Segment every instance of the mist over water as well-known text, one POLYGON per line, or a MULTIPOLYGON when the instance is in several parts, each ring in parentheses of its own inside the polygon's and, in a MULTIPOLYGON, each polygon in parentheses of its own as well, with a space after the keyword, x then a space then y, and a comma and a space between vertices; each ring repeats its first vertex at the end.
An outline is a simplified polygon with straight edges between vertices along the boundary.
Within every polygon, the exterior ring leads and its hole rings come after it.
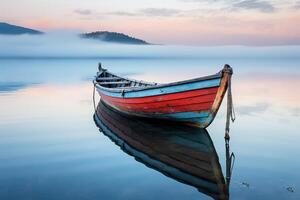
POLYGON ((159 45, 129 45, 113 43, 108 43, 97 40, 87 39, 83 39, 79 37, 77 32, 68 32, 58 31, 40 35, 30 35, 8 36, 0 35, 0 57, 5 58, 69 58, 151 58, 271 58, 275 59, 280 58, 300 58, 300 46, 268 46, 264 47, 246 46, 193 46, 159 45))

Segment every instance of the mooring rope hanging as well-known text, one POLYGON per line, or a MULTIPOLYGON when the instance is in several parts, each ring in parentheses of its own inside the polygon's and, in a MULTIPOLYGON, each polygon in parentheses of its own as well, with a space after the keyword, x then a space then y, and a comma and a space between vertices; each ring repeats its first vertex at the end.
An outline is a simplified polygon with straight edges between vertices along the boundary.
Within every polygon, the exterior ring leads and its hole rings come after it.
POLYGON ((229 188, 229 186, 232 174, 235 161, 235 155, 232 151, 230 154, 230 150, 229 139, 227 139, 225 138, 226 157, 226 176, 227 188, 229 188))
POLYGON ((230 119, 233 123, 234 122, 236 117, 235 114, 233 103, 232 90, 231 80, 233 72, 232 68, 228 65, 225 65, 224 70, 224 72, 228 74, 227 85, 227 110, 226 121, 225 134, 225 138, 229 139, 230 123, 230 119))
POLYGON ((93 103, 95 115, 97 116, 98 119, 99 117, 97 111, 97 109, 95 99, 96 84, 96 83, 97 82, 93 81, 93 103))

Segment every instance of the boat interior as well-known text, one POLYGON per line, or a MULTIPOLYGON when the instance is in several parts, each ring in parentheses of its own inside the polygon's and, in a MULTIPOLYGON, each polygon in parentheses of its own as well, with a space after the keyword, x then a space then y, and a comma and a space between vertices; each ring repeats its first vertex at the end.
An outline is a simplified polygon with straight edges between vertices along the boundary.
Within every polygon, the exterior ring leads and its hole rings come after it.
POLYGON ((118 88, 123 89, 137 87, 145 87, 150 86, 157 85, 157 83, 150 83, 143 81, 135 80, 133 79, 123 78, 108 72, 106 70, 102 70, 97 76, 96 79, 97 83, 103 87, 110 88, 118 88))

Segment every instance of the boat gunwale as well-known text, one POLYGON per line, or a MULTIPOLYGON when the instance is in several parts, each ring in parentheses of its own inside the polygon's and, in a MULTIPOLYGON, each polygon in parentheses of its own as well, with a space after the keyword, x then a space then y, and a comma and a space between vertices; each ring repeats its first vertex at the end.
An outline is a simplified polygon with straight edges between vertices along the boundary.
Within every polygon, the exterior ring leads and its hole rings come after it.
POLYGON ((110 92, 114 93, 131 92, 148 90, 162 88, 172 86, 188 84, 190 83, 202 81, 211 80, 219 78, 222 78, 223 74, 223 70, 222 70, 215 74, 186 80, 173 82, 169 83, 162 83, 162 84, 140 81, 128 78, 124 78, 116 75, 105 70, 105 72, 122 79, 127 80, 133 82, 141 83, 146 84, 153 84, 148 86, 143 86, 124 88, 117 87, 113 88, 110 88, 99 85, 101 84, 97 81, 97 77, 99 76, 96 76, 93 82, 94 82, 96 88, 99 89, 110 92))

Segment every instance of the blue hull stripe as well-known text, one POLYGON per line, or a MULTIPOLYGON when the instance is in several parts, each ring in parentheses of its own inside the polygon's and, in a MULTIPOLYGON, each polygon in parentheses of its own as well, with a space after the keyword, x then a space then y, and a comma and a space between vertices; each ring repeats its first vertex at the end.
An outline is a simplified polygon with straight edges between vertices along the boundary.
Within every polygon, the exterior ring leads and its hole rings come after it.
POLYGON ((180 85, 170 86, 159 88, 148 89, 139 91, 133 91, 125 92, 122 97, 122 92, 112 92, 104 90, 102 90, 98 85, 97 87, 98 91, 108 96, 114 97, 125 98, 135 98, 151 96, 161 95, 174 93, 187 91, 192 90, 201 89, 205 88, 216 87, 220 85, 220 78, 216 79, 214 79, 196 82, 183 84, 180 85))
POLYGON ((210 112, 206 111, 202 111, 204 112, 184 112, 168 114, 164 114, 160 115, 161 117, 166 118, 170 117, 171 118, 185 119, 190 118, 207 118, 210 114, 210 112))
POLYGON ((212 119, 212 114, 211 116, 210 112, 203 112, 199 113, 193 112, 184 112, 180 113, 177 113, 165 115, 163 115, 159 116, 167 119, 171 119, 179 121, 193 122, 198 124, 202 126, 202 125, 206 125, 208 122, 209 124, 212 119))
POLYGON ((184 112, 168 114, 152 114, 143 115, 142 113, 142 116, 149 118, 166 119, 179 121, 188 122, 193 122, 198 124, 202 126, 202 125, 206 125, 208 122, 209 124, 212 119, 212 116, 210 112, 208 111, 204 111, 199 113, 195 112, 184 112))

